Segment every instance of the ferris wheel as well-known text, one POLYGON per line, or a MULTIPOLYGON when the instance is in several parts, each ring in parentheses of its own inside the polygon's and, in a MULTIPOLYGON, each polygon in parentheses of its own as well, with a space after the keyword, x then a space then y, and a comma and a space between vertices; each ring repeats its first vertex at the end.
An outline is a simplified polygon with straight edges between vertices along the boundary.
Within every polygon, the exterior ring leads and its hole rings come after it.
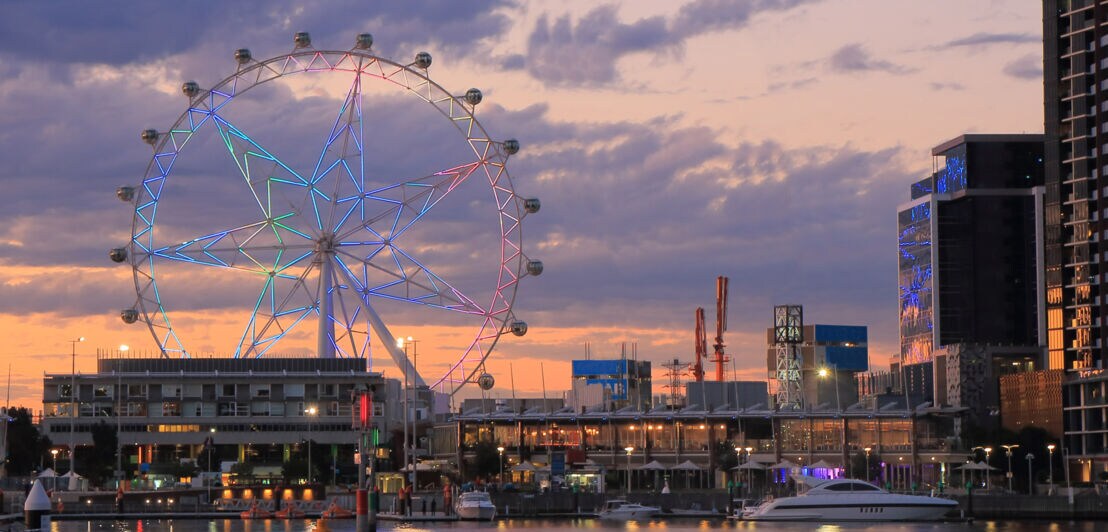
POLYGON ((416 383, 454 394, 467 382, 483 381, 483 365, 502 334, 525 335, 528 326, 512 312, 520 278, 542 274, 544 264, 523 254, 522 219, 540 210, 540 200, 516 195, 506 161, 521 148, 517 140, 493 140, 473 114, 484 97, 477 88, 456 96, 427 77, 432 55, 421 51, 410 64, 398 63, 375 54, 370 34, 357 35, 354 48, 343 51, 315 50, 308 33, 296 33, 292 52, 259 61, 246 48, 235 51, 236 71, 208 89, 191 80, 180 87, 189 104, 169 130, 143 130, 141 137, 155 151, 140 185, 117 188, 116 195, 134 208, 130 243, 109 252, 111 260, 131 265, 137 298, 135 305, 120 312, 124 323, 145 323, 165 357, 189 357, 201 350, 233 352, 235 357, 298 356, 371 358, 371 347, 385 349, 397 367, 416 383), (446 341, 450 360, 426 365, 438 376, 425 382, 397 341, 396 326, 440 324, 449 331, 467 331, 446 341), (208 315, 237 316, 226 348, 211 341, 228 319, 210 320, 208 315), (209 339, 190 352, 186 330, 209 339))

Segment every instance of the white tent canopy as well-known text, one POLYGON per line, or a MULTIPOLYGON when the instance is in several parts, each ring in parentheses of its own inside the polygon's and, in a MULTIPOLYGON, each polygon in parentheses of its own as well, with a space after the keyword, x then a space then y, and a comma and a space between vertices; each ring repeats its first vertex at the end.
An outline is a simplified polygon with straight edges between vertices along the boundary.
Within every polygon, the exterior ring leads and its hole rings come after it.
POLYGON ((511 471, 518 472, 528 472, 526 471, 534 472, 538 470, 533 464, 528 461, 524 461, 519 464, 511 468, 511 471))
POLYGON ((51 468, 47 468, 38 474, 37 478, 45 478, 54 477, 58 476, 55 471, 51 468))
POLYGON ((791 469, 797 467, 797 465, 786 459, 784 459, 779 463, 769 467, 772 469, 791 469))
POLYGON ((838 466, 827 462, 821 459, 815 463, 808 467, 814 469, 833 469, 838 467, 838 466))
POLYGON ((693 471, 700 471, 701 468, 689 460, 687 460, 671 468, 674 470, 693 471))
POLYGON ((638 467, 639 470, 644 470, 663 471, 667 469, 665 466, 656 460, 655 460, 648 463, 638 467))
POLYGON ((62 478, 71 478, 75 477, 79 479, 83 478, 85 478, 80 475, 72 471, 70 471, 60 476, 62 478))
POLYGON ((765 465, 759 462, 755 461, 749 461, 737 466, 730 469, 735 470, 763 470, 767 467, 765 465))

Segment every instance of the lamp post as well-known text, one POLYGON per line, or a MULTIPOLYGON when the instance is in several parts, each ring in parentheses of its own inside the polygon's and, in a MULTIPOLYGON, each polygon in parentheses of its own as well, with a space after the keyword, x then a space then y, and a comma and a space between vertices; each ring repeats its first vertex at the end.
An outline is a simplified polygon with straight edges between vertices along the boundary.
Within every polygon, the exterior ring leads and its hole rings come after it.
POLYGON ((52 454, 53 464, 53 468, 54 472, 52 476, 52 488, 56 489, 57 465, 56 461, 57 459, 58 449, 51 449, 50 452, 52 454))
POLYGON ((1008 482, 1008 490, 1010 493, 1013 489, 1013 477, 1011 460, 1012 456, 1012 449, 1020 447, 1018 444, 1007 444, 1005 445, 1000 445, 1006 450, 1006 454, 1008 465, 1008 470, 1006 474, 1008 482))
MULTIPOLYGON (((751 454, 754 447, 748 446, 743 448, 746 454, 746 462, 748 465, 751 460, 751 454)), ((747 484, 752 484, 753 477, 752 470, 748 468, 747 473, 747 484)), ((751 487, 753 486, 744 486, 744 490, 742 495, 744 499, 747 492, 752 492, 751 487)))
POLYGON ((990 447, 984 447, 985 457, 986 466, 988 466, 985 471, 986 477, 986 489, 987 491, 991 489, 990 472, 991 466, 989 460, 990 455, 993 449, 990 447))
MULTIPOLYGON (((116 371, 117 377, 116 400, 116 408, 117 430, 116 437, 117 441, 116 450, 117 461, 116 466, 115 475, 119 484, 122 485, 123 480, 122 459, 121 419, 122 411, 122 397, 123 393, 122 386, 122 374, 118 365, 116 371)), ((129 351, 129 345, 123 344, 119 346, 120 353, 125 353, 129 351)))
POLYGON ((869 447, 865 447, 864 449, 866 461, 866 481, 870 483, 870 475, 871 477, 870 468, 870 454, 873 448, 869 447))
POLYGON ((1054 489, 1053 468, 1053 452, 1057 446, 1052 443, 1046 446, 1048 450, 1049 482, 1049 493, 1053 494, 1054 489))
POLYGON ((498 446, 497 449, 499 457, 499 466, 497 478, 498 480, 498 484, 502 486, 503 484, 503 477, 502 479, 503 471, 503 453, 505 449, 503 446, 498 446))
MULTIPOLYGON (((77 393, 75 379, 75 366, 76 344, 86 340, 83 336, 73 340, 68 340, 71 344, 71 382, 70 395, 71 399, 70 418, 70 471, 76 474, 75 469, 76 462, 75 459, 76 452, 75 433, 75 421, 77 414, 76 407, 77 409, 76 395, 77 393)), ((55 464, 55 473, 56 471, 56 462, 55 464)))
POLYGON ((312 458, 312 423, 317 411, 317 407, 311 406, 304 412, 309 415, 308 424, 308 438, 307 447, 308 445, 307 483, 312 485, 312 471, 313 467, 312 458))
MULTIPOLYGON (((405 360, 403 376, 404 381, 402 393, 403 411, 403 435, 402 454, 403 462, 406 468, 410 465, 409 438, 409 411, 410 407, 409 394, 409 368, 411 364, 408 361, 408 344, 416 344, 411 336, 406 338, 402 337, 396 340, 397 347, 404 349, 405 360)), ((414 466, 409 475, 410 478, 413 482, 415 477, 414 466)), ((414 441, 414 425, 411 432, 414 441)))
POLYGON ((1032 453, 1027 453, 1026 458, 1028 465, 1028 491, 1029 495, 1033 495, 1034 480, 1033 479, 1032 463, 1035 457, 1032 453))
POLYGON ((634 446, 628 446, 624 448, 627 458, 627 493, 629 494, 631 490, 631 456, 634 450, 634 446))

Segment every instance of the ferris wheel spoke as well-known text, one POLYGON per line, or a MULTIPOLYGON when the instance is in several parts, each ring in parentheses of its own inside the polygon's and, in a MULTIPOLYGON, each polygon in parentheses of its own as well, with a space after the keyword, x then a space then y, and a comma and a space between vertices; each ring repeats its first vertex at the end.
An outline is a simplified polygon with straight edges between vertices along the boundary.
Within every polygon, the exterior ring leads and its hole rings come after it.
POLYGON ((370 255, 364 256, 354 253, 353 246, 337 246, 336 260, 345 273, 357 282, 359 291, 375 297, 418 304, 467 314, 486 315, 486 310, 471 298, 394 245, 389 245, 373 250, 370 255))
POLYGON ((312 208, 319 231, 335 232, 337 227, 341 225, 359 205, 361 199, 364 195, 363 139, 361 97, 361 74, 359 70, 354 76, 346 97, 342 103, 313 170, 309 182, 314 192, 311 196, 312 208))
MULTIPOLYGON (((375 214, 364 216, 356 225, 337 232, 340 240, 345 240, 363 230, 368 230, 375 234, 392 240, 397 238, 421 219, 483 165, 482 161, 477 161, 442 170, 423 177, 367 191, 361 200, 366 204, 365 210, 370 211, 368 204, 384 204, 375 214)), ((344 218, 343 225, 347 224, 349 218, 344 218)))
POLYGON ((257 206, 264 217, 271 218, 280 217, 290 213, 300 215, 306 210, 309 198, 313 196, 315 191, 307 180, 278 157, 267 150, 240 129, 223 117, 212 112, 213 122, 239 173, 249 187, 253 202, 257 206))
POLYGON ((264 220, 229 230, 221 231, 196 238, 181 243, 152 250, 150 254, 159 258, 203 265, 243 270, 258 273, 281 272, 302 261, 313 253, 314 244, 310 237, 283 223, 283 217, 275 220, 264 220))
POLYGON ((317 268, 317 263, 311 261, 298 276, 294 277, 272 274, 268 276, 259 295, 256 299, 235 353, 235 358, 264 356, 279 340, 307 318, 318 314, 318 290, 311 287, 307 280, 317 268))

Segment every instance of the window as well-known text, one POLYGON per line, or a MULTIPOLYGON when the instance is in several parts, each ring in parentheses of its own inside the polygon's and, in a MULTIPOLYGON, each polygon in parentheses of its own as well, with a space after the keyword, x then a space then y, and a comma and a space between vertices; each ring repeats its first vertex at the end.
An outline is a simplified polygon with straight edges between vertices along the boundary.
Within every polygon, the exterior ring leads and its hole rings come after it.
POLYGON ((251 384, 250 387, 250 394, 252 398, 266 398, 270 397, 270 384, 251 384))
POLYGON ((304 384, 285 384, 284 389, 286 397, 291 398, 303 398, 305 395, 305 388, 304 384))
POLYGON ((127 396, 134 398, 146 398, 148 394, 147 391, 147 385, 143 384, 133 384, 127 386, 127 396))
POLYGON ((220 397, 235 397, 235 384, 223 384, 220 389, 220 397))
POLYGON ((162 398, 181 398, 182 387, 180 384, 162 384, 162 398))
POLYGON ((172 417, 177 417, 181 416, 181 406, 179 402, 173 401, 162 402, 162 408, 163 416, 172 417))
POLYGON ((94 388, 94 397, 99 398, 108 398, 112 397, 112 391, 113 391, 111 386, 99 385, 94 388))
POLYGON ((58 386, 58 393, 59 397, 68 398, 72 398, 72 388, 70 384, 63 384, 58 386))

